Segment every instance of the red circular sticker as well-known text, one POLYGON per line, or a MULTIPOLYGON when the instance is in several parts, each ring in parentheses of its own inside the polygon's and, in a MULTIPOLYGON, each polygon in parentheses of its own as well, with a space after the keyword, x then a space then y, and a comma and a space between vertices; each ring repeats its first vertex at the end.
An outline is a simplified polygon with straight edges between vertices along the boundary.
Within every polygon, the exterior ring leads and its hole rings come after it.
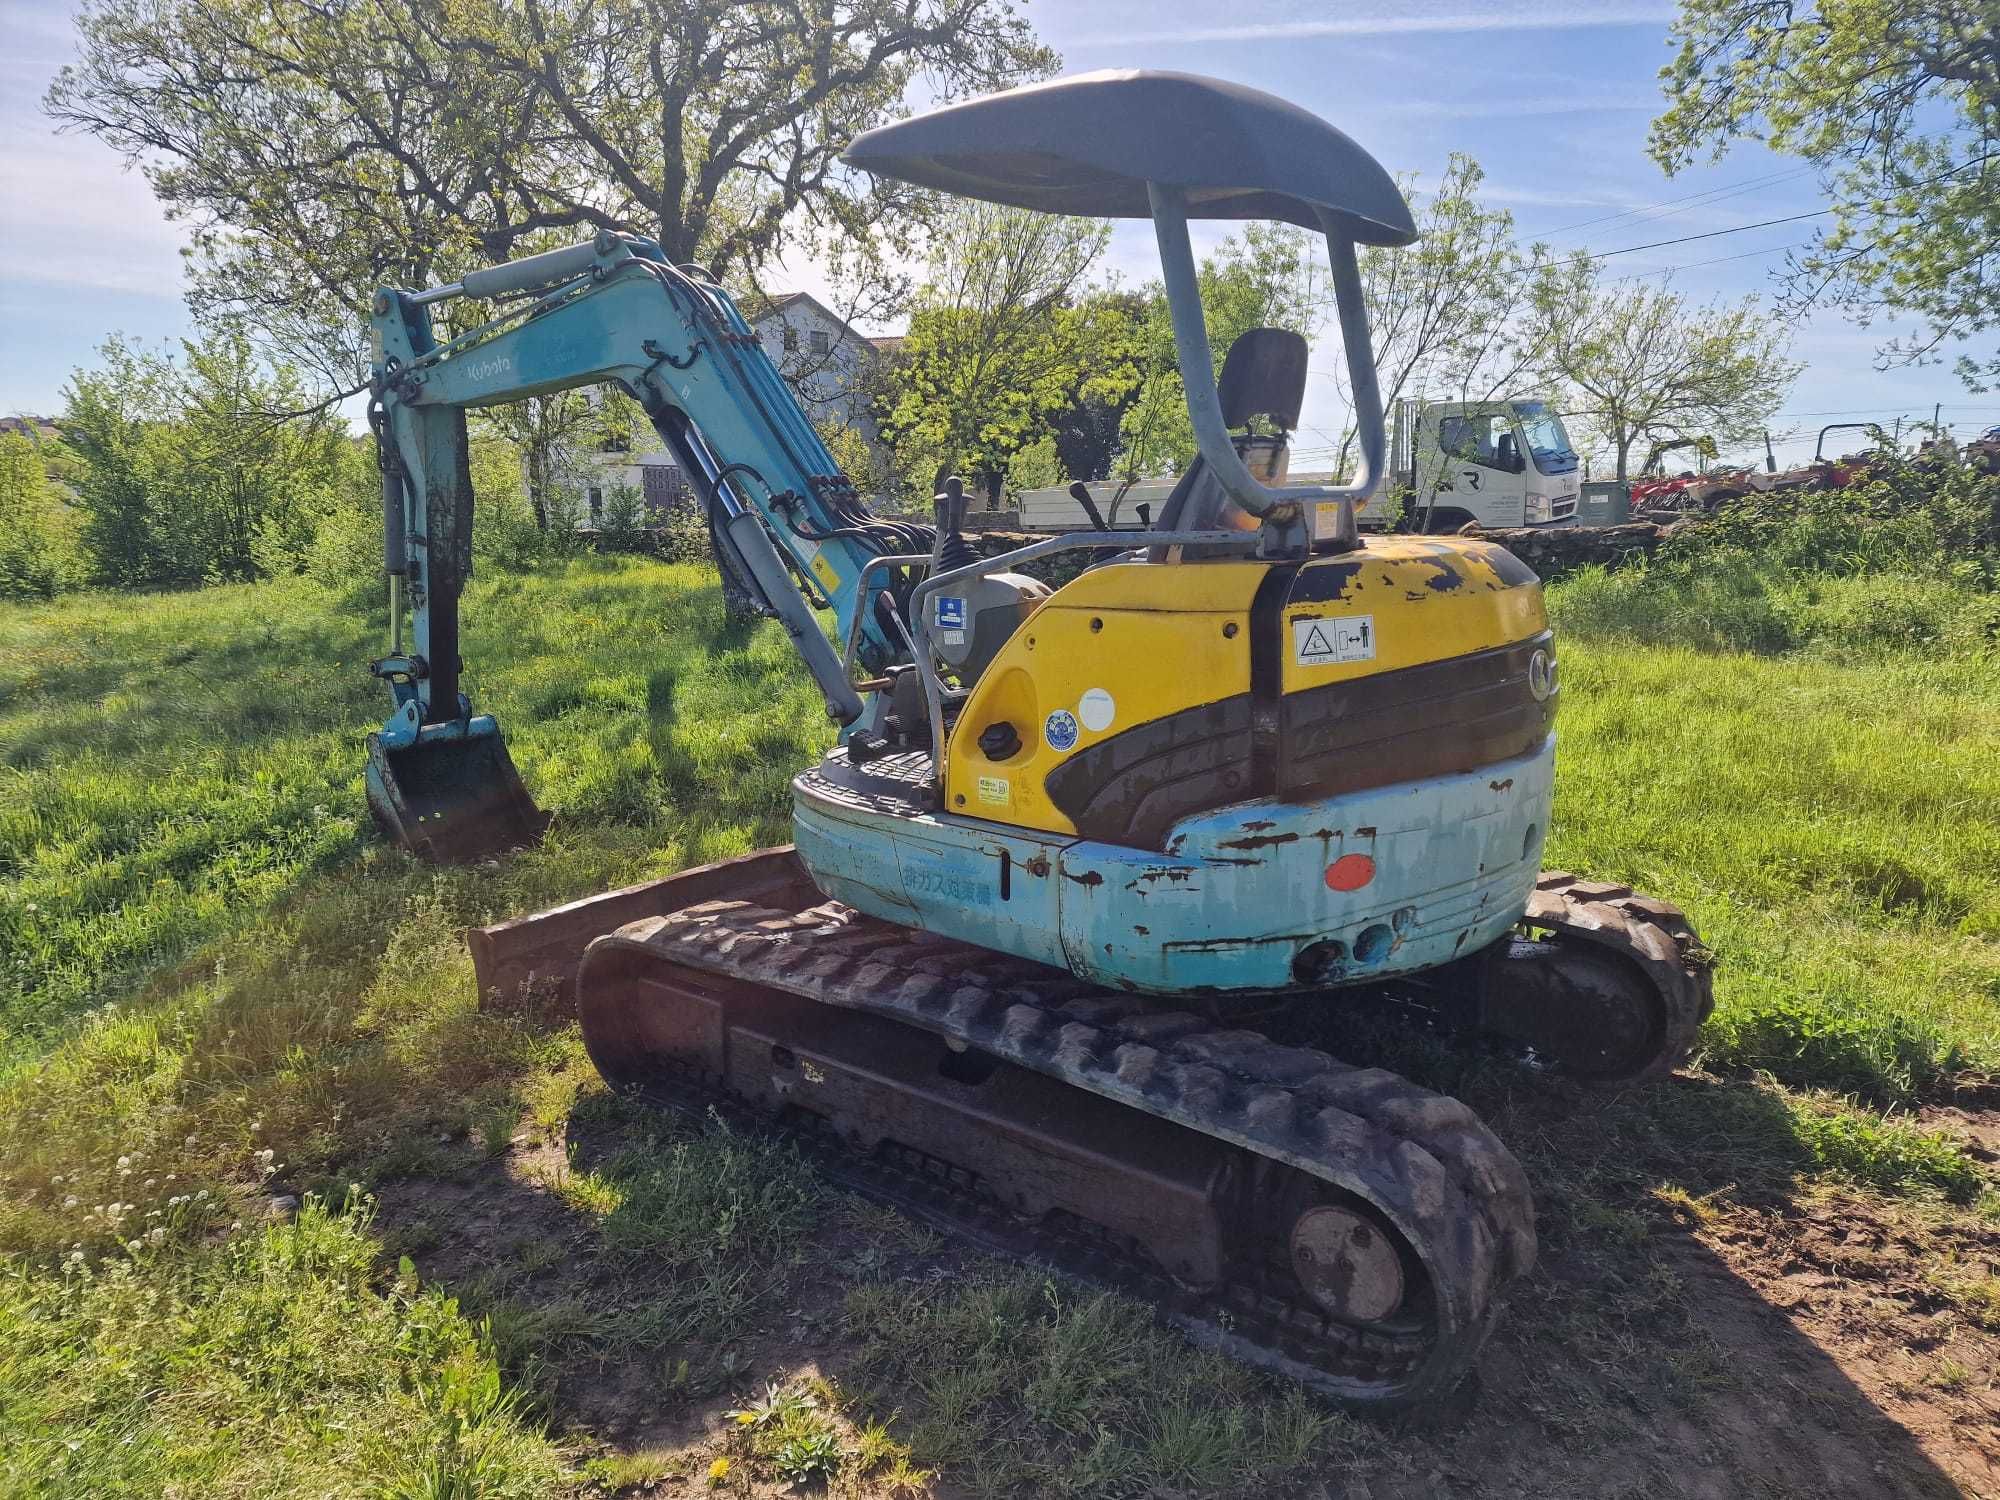
POLYGON ((1325 883, 1332 890, 1344 892, 1358 890, 1372 881, 1375 873, 1375 863, 1369 855, 1355 853, 1341 855, 1325 871, 1325 883))

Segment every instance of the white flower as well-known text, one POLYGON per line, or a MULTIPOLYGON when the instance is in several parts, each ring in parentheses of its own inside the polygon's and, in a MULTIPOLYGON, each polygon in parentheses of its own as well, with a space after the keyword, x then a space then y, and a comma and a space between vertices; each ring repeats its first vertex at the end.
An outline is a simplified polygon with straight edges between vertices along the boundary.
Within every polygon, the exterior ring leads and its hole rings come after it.
POLYGON ((149 1231, 146 1237, 149 1243, 157 1245, 166 1237, 166 1230, 162 1227, 155 1227, 149 1231))
POLYGON ((57 1174, 51 1177, 50 1185, 53 1187, 62 1185, 65 1179, 61 1174, 57 1174))
POLYGON ((128 1156, 122 1156, 118 1158, 116 1165, 121 1169, 128 1169, 131 1165, 131 1158, 128 1156))
POLYGON ((184 1138, 184 1146, 191 1148, 197 1144, 197 1134, 191 1133, 184 1138))
POLYGON ((137 1238, 127 1242, 125 1248, 131 1253, 136 1255, 143 1247, 142 1242, 137 1238))
POLYGON ((72 1209, 78 1206, 80 1200, 75 1195, 71 1194, 66 1196, 63 1203, 64 1209, 72 1209))
POLYGON ((79 1249, 72 1249, 67 1256, 68 1261, 72 1263, 81 1263, 85 1258, 84 1253, 79 1249))
POLYGON ((145 1180, 144 1187, 149 1190, 155 1188, 157 1184, 157 1179, 153 1178, 149 1178, 145 1180))
POLYGON ((209 1191, 205 1188, 198 1191, 194 1196, 194 1201, 198 1202, 207 1200, 209 1196, 209 1191))

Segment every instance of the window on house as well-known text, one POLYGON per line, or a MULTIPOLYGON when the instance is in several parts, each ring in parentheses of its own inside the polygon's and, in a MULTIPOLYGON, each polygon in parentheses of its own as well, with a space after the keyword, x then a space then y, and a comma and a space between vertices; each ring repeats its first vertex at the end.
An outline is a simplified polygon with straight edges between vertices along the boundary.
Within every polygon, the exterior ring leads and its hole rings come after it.
POLYGON ((798 345, 798 330, 787 322, 783 326, 783 348, 786 353, 793 353, 797 351, 798 345))
POLYGON ((593 486, 588 489, 588 500, 589 518, 594 526, 602 520, 603 497, 601 488, 593 486))
POLYGON ((829 333, 825 330, 817 329, 810 332, 810 344, 811 352, 816 356, 824 356, 829 352, 830 344, 829 333))

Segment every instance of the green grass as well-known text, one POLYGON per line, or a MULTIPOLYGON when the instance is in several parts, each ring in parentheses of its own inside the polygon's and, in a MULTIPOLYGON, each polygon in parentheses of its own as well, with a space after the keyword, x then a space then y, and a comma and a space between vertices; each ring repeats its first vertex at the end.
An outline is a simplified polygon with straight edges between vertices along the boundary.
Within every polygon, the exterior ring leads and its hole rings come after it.
MULTIPOLYGON (((198 946, 276 911, 323 875, 381 854, 371 843, 360 784, 360 739, 386 716, 386 695, 365 668, 381 647, 381 611, 353 613, 306 585, 252 585, 155 596, 72 595, 48 606, 0 610, 0 1055, 0 1063, 34 1056, 86 1007, 123 994, 198 946)), ((782 837, 789 774, 829 739, 824 713, 776 626, 725 630, 713 579, 699 569, 610 559, 578 562, 559 572, 478 581, 467 596, 469 692, 506 727, 514 758, 542 806, 557 814, 552 857, 482 886, 501 910, 620 877, 733 854, 782 837)))
POLYGON ((523 1497, 546 1493, 566 1469, 561 1450, 521 1417, 490 1350, 450 1297, 407 1276, 384 1285, 366 1211, 330 1212, 314 1202, 293 1222, 240 1233, 222 1244, 162 1252, 151 1248, 72 1262, 55 1276, 13 1269, 0 1282, 0 1476, 9 1494, 92 1497, 168 1493, 430 1497, 523 1497))
MULTIPOLYGON (((1781 1079, 1893 1102, 1939 1094, 1968 1075, 2000 1072, 2000 697, 2000 679, 1989 659, 1904 653, 1861 663, 1629 644, 1577 634, 1560 639, 1563 689, 1557 801, 1547 862, 1629 882, 1683 904, 1720 958, 1717 1013, 1704 1038, 1716 1063, 1767 1069, 1781 1079)), ((1571 596, 1559 585, 1554 595, 1559 629, 1571 596)))
MULTIPOLYGON (((0 1466, 15 1493, 293 1493, 305 1471, 328 1493, 544 1494, 656 1472, 698 1489, 712 1460, 771 1485, 793 1472, 887 1494, 927 1467, 976 1492, 1110 1494, 1284 1484, 1376 1447, 1339 1418, 1179 1344, 1123 1303, 964 1259, 940 1282, 937 1245, 896 1218, 858 1212, 785 1153, 717 1128, 664 1130, 598 1093, 575 1031, 477 1011, 463 927, 785 838, 788 777, 830 738, 822 710, 776 625, 726 629, 712 575, 691 566, 592 559, 478 582, 468 602, 470 692, 501 719, 526 781, 557 818, 548 845, 501 864, 435 871, 381 845, 361 808, 361 741, 385 707, 365 668, 381 622, 297 583, 0 608, 0 1466), (755 1398, 801 1328, 850 1350, 850 1367, 720 1449, 607 1457, 568 1431, 576 1392, 621 1371, 658 1402, 755 1398), (450 1203, 262 1222, 269 1193, 493 1185, 518 1131, 571 1147, 479 1234, 464 1234, 450 1203), (402 1254, 451 1267, 442 1289, 398 1270, 402 1254)), ((1535 1174, 1549 1241, 1641 1254, 1662 1203, 1781 1202, 1804 1186, 1963 1203, 1986 1181, 1960 1148, 1902 1115, 2000 1074, 2000 689, 1976 621, 1900 645, 1854 625, 1903 608, 1897 580, 1830 585, 1812 637, 1758 642, 1736 628, 1674 648, 1649 635, 1679 604, 1588 577, 1554 590, 1566 697, 1552 862, 1635 883, 1684 904, 1722 960, 1705 1074, 1569 1116, 1518 1070, 1399 1035, 1379 1055, 1485 1110, 1535 1174)), ((1670 1299, 1611 1292, 1574 1299, 1564 1337, 1601 1365, 1685 1333, 1691 1314, 1670 1299)), ((1683 1384, 1697 1394, 1719 1378, 1692 1343, 1683 1384)))

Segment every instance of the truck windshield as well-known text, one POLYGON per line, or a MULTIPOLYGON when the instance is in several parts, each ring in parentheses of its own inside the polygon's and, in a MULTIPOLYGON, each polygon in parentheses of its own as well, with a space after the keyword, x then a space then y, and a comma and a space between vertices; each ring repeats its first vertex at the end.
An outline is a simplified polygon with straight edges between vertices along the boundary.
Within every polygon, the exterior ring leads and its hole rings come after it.
POLYGON ((1541 402, 1515 402, 1511 408, 1520 425, 1525 443, 1533 457, 1536 469, 1543 474, 1561 474, 1575 471, 1580 460, 1571 445, 1560 417, 1541 402))

